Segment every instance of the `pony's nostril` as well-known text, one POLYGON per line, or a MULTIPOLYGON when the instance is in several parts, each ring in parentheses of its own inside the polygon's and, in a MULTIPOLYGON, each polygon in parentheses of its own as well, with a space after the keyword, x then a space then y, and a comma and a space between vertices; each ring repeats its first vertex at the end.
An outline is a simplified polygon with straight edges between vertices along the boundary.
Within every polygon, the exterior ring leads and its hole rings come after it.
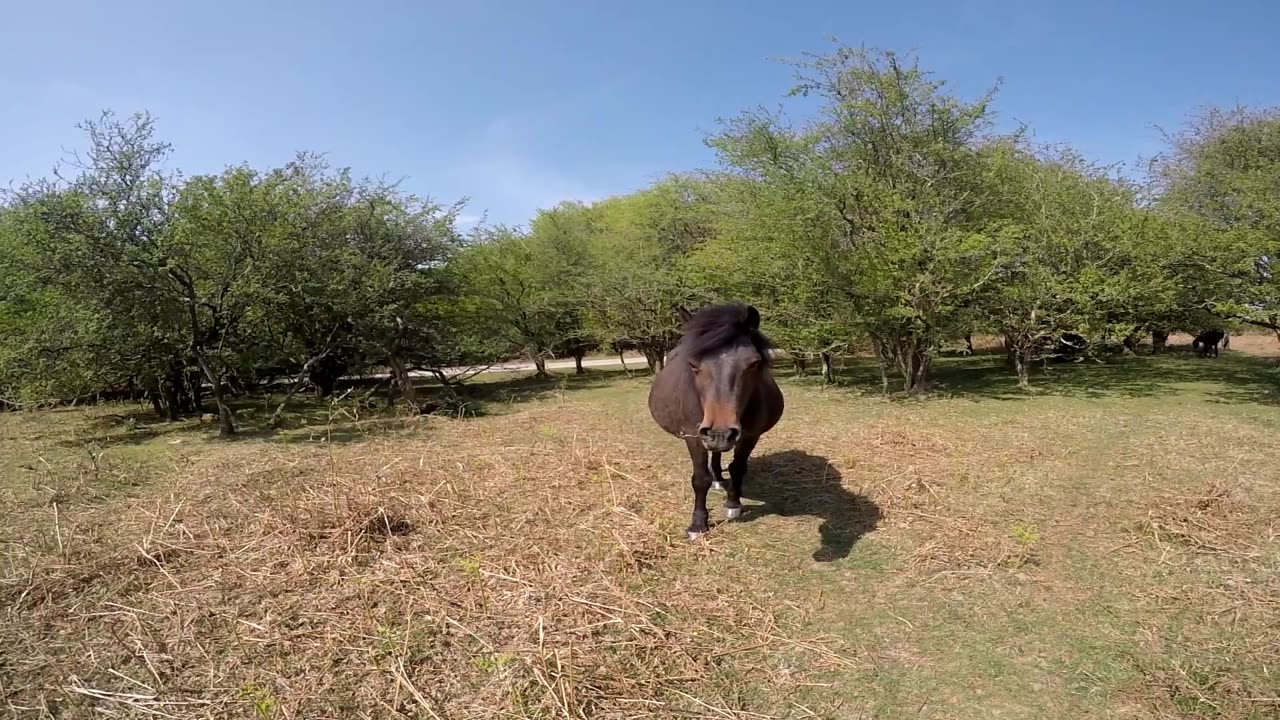
POLYGON ((712 425, 699 426, 698 435, 705 445, 710 448, 717 448, 730 447, 736 444, 741 434, 740 428, 735 426, 726 428, 712 425))

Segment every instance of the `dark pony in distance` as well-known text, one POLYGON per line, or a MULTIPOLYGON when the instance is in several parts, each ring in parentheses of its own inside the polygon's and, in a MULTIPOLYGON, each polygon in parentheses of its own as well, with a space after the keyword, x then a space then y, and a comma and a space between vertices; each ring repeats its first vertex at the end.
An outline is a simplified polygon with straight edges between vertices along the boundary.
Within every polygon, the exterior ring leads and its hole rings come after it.
POLYGON ((1219 330, 1210 330, 1199 333, 1193 340, 1192 347, 1201 357, 1207 357, 1211 352, 1214 357, 1219 357, 1219 343, 1221 343, 1223 349, 1229 349, 1229 337, 1226 332, 1219 330))
POLYGON ((749 458, 761 435, 772 429, 783 415, 784 399, 770 372, 770 341, 759 331, 760 315, 755 308, 741 303, 707 307, 693 315, 681 308, 683 336, 652 383, 648 401, 651 416, 663 430, 685 441, 691 459, 694 507, 688 533, 694 539, 709 530, 706 497, 713 485, 720 486, 722 479, 721 454, 733 450, 725 501, 726 516, 731 520, 741 516, 741 495, 749 458))

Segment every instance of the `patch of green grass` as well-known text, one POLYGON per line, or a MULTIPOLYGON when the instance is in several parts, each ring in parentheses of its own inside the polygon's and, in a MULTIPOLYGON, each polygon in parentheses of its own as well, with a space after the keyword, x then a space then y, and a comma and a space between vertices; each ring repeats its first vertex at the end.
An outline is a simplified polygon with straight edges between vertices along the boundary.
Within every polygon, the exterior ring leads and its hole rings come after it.
POLYGON ((278 702, 270 690, 251 681, 241 686, 239 690, 240 694, 251 706, 255 716, 263 720, 268 720, 276 716, 278 707, 278 702))
POLYGON ((496 673, 500 672, 510 664, 518 659, 516 656, 508 653, 492 653, 488 654, 475 656, 471 659, 472 666, 481 671, 487 673, 496 673))
POLYGON ((1021 523, 1015 523, 1011 529, 1011 535, 1020 543, 1025 546, 1031 546, 1040 540, 1040 532, 1032 525, 1028 525, 1021 523))
POLYGON ((1095 708, 1102 709, 1119 694, 1142 677, 1132 660, 1133 645, 1128 642, 1105 637, 1096 624, 1088 624, 1088 618, 1082 617, 1078 621, 1086 623, 1061 640, 1065 651, 1055 665, 1061 674, 1065 691, 1079 698, 1081 702, 1095 708))
POLYGON ((892 550, 882 545, 872 536, 859 541, 856 553, 851 553, 845 560, 841 561, 842 567, 852 571, 858 571, 866 573, 884 573, 892 571, 899 563, 899 559, 893 554, 892 550))

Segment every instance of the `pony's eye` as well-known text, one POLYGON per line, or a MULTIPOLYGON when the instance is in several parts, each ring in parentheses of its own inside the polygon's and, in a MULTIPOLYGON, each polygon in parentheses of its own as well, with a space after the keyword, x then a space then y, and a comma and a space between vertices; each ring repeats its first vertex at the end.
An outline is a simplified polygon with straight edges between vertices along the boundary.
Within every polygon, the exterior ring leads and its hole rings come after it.
POLYGON ((690 362, 689 365, 692 371, 696 374, 700 371, 700 366, 694 362, 690 362))

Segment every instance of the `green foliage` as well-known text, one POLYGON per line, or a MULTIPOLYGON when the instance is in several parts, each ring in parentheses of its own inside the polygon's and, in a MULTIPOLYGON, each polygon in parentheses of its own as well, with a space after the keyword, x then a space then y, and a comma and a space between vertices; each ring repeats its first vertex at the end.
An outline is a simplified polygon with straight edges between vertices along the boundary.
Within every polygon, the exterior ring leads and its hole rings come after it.
POLYGON ((228 398, 269 379, 290 378, 284 402, 309 383, 326 396, 344 375, 389 372, 395 394, 415 404, 412 374, 424 370, 451 384, 444 370, 518 356, 532 360, 542 374, 549 357, 582 357, 596 346, 640 350, 656 369, 679 338, 678 309, 716 300, 747 301, 761 309, 767 332, 799 365, 818 357, 830 379, 833 355, 859 345, 874 349, 886 391, 894 371, 908 394, 925 389, 940 342, 984 330, 1003 336, 1020 383, 1065 333, 1082 334, 1096 347, 1134 344, 1146 332, 1227 328, 1240 321, 1280 331, 1280 284, 1272 267, 1280 253, 1280 110, 1209 110, 1169 138, 1169 151, 1156 160, 1147 194, 1066 148, 1033 148, 1020 137, 992 134, 992 93, 964 100, 907 55, 838 46, 796 62, 796 95, 817 112, 795 120, 780 112, 751 111, 728 120, 708 141, 721 162, 716 172, 670 176, 644 189, 591 204, 569 202, 538 212, 526 230, 483 226, 466 239, 455 228, 459 209, 351 175, 305 153, 276 169, 231 166, 222 173, 188 178, 164 170, 169 151, 147 114, 84 123, 88 146, 51 180, 32 182, 8 194, 0 212, 0 404, 9 409, 109 393, 147 396, 168 419, 203 412, 203 396, 211 394, 225 435, 236 429, 228 398))
POLYGON ((37 181, 23 186, 11 196, 8 211, 14 220, 12 242, 22 248, 8 269, 5 287, 27 293, 27 300, 46 299, 45 313, 28 304, 27 309, 37 313, 20 324, 30 333, 58 332, 26 347, 49 364, 27 364, 37 374, 13 377, 8 390, 22 397, 54 391, 60 399, 108 387, 119 387, 137 377, 153 378, 177 365, 187 339, 182 333, 182 316, 160 297, 168 290, 167 279, 158 272, 173 199, 172 180, 156 169, 168 153, 168 145, 153 140, 151 119, 142 114, 123 121, 105 113, 100 120, 83 125, 91 145, 72 165, 81 173, 68 181, 37 181))
POLYGON ((154 140, 151 119, 141 115, 122 121, 108 114, 85 126, 91 144, 77 176, 65 182, 33 183, 15 194, 5 212, 0 242, 13 249, 0 268, 5 280, 0 322, 14 327, 0 348, 0 384, 9 398, 66 397, 125 385, 149 390, 158 409, 198 411, 201 380, 209 387, 219 411, 222 434, 235 432, 227 390, 273 372, 338 375, 372 365, 392 368, 404 394, 413 398, 408 372, 494 358, 488 332, 476 333, 477 304, 465 294, 449 263, 464 244, 453 226, 460 206, 445 207, 380 184, 354 181, 346 171, 332 172, 315 157, 304 155, 281 168, 263 172, 244 166, 186 180, 158 171, 169 146, 154 140))
POLYGON ((507 354, 525 357, 536 364, 539 375, 546 375, 545 361, 560 352, 579 355, 590 345, 574 289, 580 285, 586 272, 586 237, 562 231, 552 214, 544 214, 527 236, 505 227, 481 231, 483 242, 468 249, 460 255, 455 267, 474 293, 486 306, 494 333, 500 339, 507 354))
POLYGON ((644 353, 651 366, 659 366, 679 336, 679 308, 696 302, 699 296, 680 271, 683 258, 711 237, 713 228, 707 188, 701 181, 685 177, 672 177, 644 191, 605 200, 593 206, 588 258, 588 269, 578 290, 591 332, 603 340, 628 344, 644 353))
POLYGON ((1030 363, 1054 348, 1057 339, 1070 331, 1095 342, 1126 337, 1141 320, 1168 308, 1172 283, 1142 251, 1159 231, 1135 206, 1133 189, 1111 177, 1071 151, 1045 151, 1038 156, 1011 144, 989 148, 987 155, 993 185, 1001 190, 999 201, 990 208, 988 235, 994 239, 996 277, 984 286, 976 304, 982 323, 1002 334, 1021 384, 1026 385, 1030 363))
POLYGON ((251 681, 240 686, 240 696, 246 702, 252 705, 255 716, 264 720, 269 720, 276 716, 279 704, 271 690, 251 681))
POLYGON ((873 342, 883 363, 896 365, 909 392, 926 386, 931 355, 941 335, 956 331, 955 321, 992 273, 991 239, 981 232, 986 186, 977 145, 989 130, 988 96, 969 103, 944 92, 944 86, 913 62, 895 54, 840 47, 828 56, 810 56, 797 64, 799 82, 792 94, 817 97, 823 104, 819 119, 798 129, 779 116, 762 112, 749 113, 726 124, 724 131, 710 141, 737 182, 765 185, 760 195, 775 200, 758 205, 767 211, 749 217, 773 237, 795 237, 825 277, 819 284, 873 342))
POLYGON ((1153 164, 1158 209, 1180 224, 1182 241, 1177 248, 1183 278, 1197 286, 1204 306, 1223 316, 1232 317, 1280 332, 1280 281, 1273 266, 1280 255, 1280 108, 1255 111, 1242 108, 1227 110, 1212 108, 1192 119, 1184 129, 1167 137, 1169 150, 1153 164))
POLYGON ((802 366, 811 359, 847 349, 858 330, 848 308, 824 267, 822 253, 814 251, 811 228, 798 219, 788 195, 769 184, 752 182, 726 175, 716 179, 719 186, 716 236, 697 248, 684 261, 683 270, 691 283, 717 298, 743 301, 755 305, 767 319, 770 339, 802 366))
POLYGON ((98 360, 98 347, 104 319, 92 309, 79 304, 75 298, 43 277, 40 260, 27 233, 39 227, 26 216, 26 209, 14 208, 0 211, 0 367, 0 408, 8 406, 22 407, 47 403, 63 398, 81 397, 114 380, 98 360))

